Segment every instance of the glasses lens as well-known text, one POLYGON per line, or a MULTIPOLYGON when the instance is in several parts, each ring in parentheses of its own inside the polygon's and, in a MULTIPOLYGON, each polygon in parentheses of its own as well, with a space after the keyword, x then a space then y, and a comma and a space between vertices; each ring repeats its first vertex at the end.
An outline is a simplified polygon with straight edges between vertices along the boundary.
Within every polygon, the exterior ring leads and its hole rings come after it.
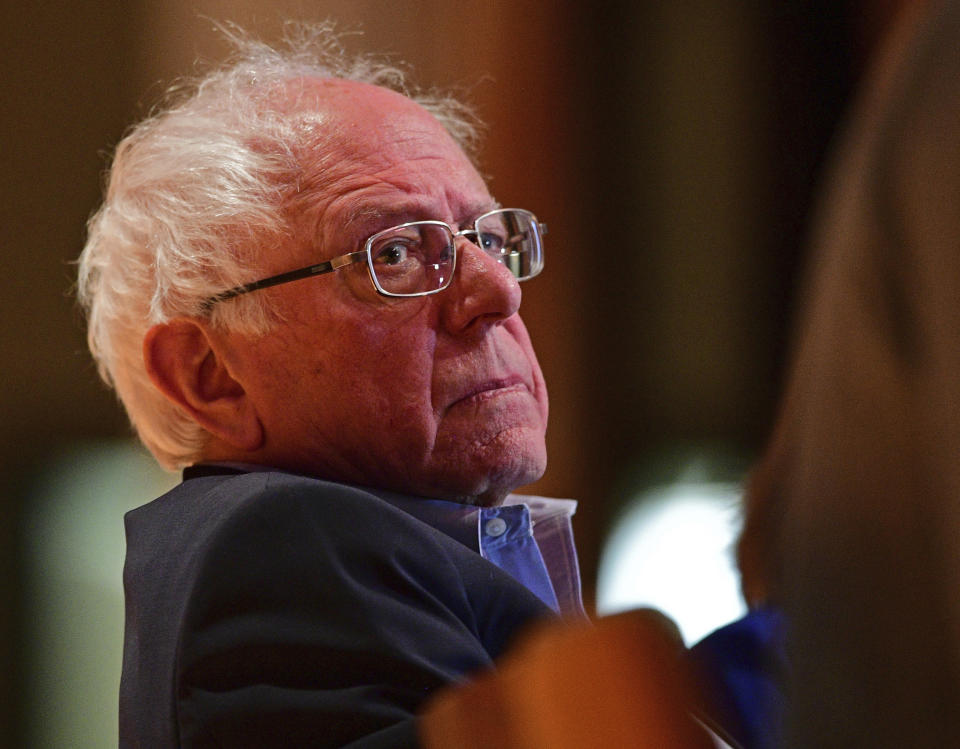
POLYGON ((526 280, 539 274, 543 266, 543 254, 540 227, 534 215, 528 211, 516 209, 505 209, 495 211, 480 218, 476 223, 477 243, 492 256, 508 268, 518 280, 526 280))
POLYGON ((431 222, 415 222, 396 227, 377 234, 369 239, 367 246, 372 276, 379 290, 389 295, 400 296, 414 296, 434 292, 448 285, 454 272, 454 254, 453 237, 449 229, 443 224, 431 222))

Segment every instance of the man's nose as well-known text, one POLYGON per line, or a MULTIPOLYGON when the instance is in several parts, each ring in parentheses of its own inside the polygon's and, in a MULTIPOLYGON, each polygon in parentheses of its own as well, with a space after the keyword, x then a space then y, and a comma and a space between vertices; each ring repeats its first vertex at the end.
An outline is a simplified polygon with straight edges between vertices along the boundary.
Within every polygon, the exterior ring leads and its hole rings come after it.
POLYGON ((471 241, 461 236, 458 240, 456 272, 450 287, 440 294, 443 305, 444 324, 451 332, 460 333, 474 329, 482 329, 507 319, 519 310, 522 295, 519 283, 509 269, 471 241))

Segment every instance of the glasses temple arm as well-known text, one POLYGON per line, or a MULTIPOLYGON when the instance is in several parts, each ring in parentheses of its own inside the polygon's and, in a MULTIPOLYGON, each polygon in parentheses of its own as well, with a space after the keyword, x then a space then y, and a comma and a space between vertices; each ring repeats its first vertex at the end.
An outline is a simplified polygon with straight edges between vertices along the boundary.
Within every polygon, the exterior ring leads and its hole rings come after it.
POLYGON ((333 264, 329 261, 324 263, 287 272, 232 288, 217 294, 206 299, 203 304, 204 309, 209 309, 215 304, 250 292, 325 273, 334 270, 333 264))
POLYGON ((355 252, 335 257, 328 261, 275 275, 270 277, 231 288, 208 298, 202 304, 202 309, 207 312, 214 304, 231 299, 250 292, 334 271, 340 267, 365 260, 367 256, 365 249, 355 252))

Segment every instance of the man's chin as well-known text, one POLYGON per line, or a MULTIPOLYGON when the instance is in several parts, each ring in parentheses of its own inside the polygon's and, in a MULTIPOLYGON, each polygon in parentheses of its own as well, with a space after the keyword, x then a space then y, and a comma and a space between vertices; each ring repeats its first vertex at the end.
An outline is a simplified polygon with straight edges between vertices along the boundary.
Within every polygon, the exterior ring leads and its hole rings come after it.
POLYGON ((542 429, 515 428, 502 430, 486 439, 440 438, 433 445, 433 450, 427 460, 408 473, 409 484, 416 494, 477 505, 492 506, 501 503, 507 495, 521 487, 537 481, 544 473, 547 461, 546 448, 542 429))
POLYGON ((512 460, 507 464, 502 464, 482 475, 471 488, 458 492, 458 501, 485 507, 500 505, 513 492, 540 479, 545 472, 546 464, 545 450, 542 455, 530 456, 512 456, 512 460))

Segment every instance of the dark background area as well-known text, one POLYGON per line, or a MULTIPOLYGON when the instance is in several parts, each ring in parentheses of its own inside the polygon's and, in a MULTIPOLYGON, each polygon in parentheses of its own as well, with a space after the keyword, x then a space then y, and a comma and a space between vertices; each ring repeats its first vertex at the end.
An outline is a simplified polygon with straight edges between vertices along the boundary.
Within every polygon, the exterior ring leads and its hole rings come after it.
POLYGON ((23 746, 22 683, 30 664, 20 657, 25 622, 22 529, 34 482, 49 457, 71 444, 129 434, 126 418, 97 377, 85 349, 82 323, 71 298, 73 262, 83 245, 86 219, 97 206, 109 151, 130 123, 145 115, 173 78, 225 53, 210 19, 236 21, 270 39, 280 34, 283 18, 339 19, 342 29, 363 29, 347 46, 388 51, 411 66, 418 83, 463 87, 489 127, 481 164, 500 202, 528 207, 549 224, 546 273, 524 288, 524 313, 551 390, 550 469, 530 491, 581 500, 576 524, 588 596, 604 531, 635 466, 657 452, 682 444, 720 444, 749 460, 756 455, 771 425, 786 353, 809 213, 821 166, 866 59, 903 1, 690 0, 676 3, 471 0, 460 2, 270 2, 108 0, 88 3, 52 1, 0 10, 3 181, 0 262, 0 468, 4 477, 0 506, 0 746, 23 746))

